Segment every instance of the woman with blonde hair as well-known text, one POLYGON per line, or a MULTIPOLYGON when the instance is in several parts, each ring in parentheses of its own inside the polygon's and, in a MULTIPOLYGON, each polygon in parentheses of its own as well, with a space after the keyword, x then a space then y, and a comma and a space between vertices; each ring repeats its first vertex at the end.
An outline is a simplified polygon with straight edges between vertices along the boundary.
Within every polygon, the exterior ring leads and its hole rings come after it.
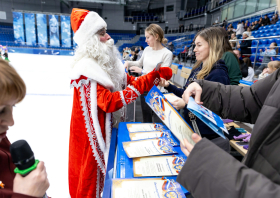
MULTIPOLYGON (((168 39, 164 38, 164 33, 162 29, 159 25, 155 24, 151 24, 146 28, 145 33, 146 41, 149 46, 145 48, 141 57, 139 61, 126 61, 124 65, 127 69, 128 67, 131 72, 135 72, 144 75, 154 70, 154 69, 159 62, 162 62, 161 67, 170 67, 172 62, 172 56, 173 56, 172 52, 165 47, 168 39)), ((161 122, 161 120, 154 114, 150 108, 146 103, 144 97, 148 93, 144 93, 141 97, 141 105, 143 118, 143 122, 161 122)))
MULTIPOLYGON (((221 59, 223 55, 227 50, 224 46, 226 42, 230 45, 228 39, 224 36, 224 32, 223 32, 217 27, 212 27, 205 29, 198 33, 195 38, 195 44, 196 46, 194 50, 196 57, 197 62, 194 66, 190 75, 183 89, 177 87, 173 85, 162 79, 160 85, 165 87, 168 91, 173 93, 180 98, 171 103, 175 108, 179 110, 184 108, 184 117, 188 124, 192 126, 191 115, 190 115, 185 103, 182 98, 184 91, 188 86, 192 82, 197 79, 204 79, 209 81, 218 82, 226 85, 230 85, 230 80, 228 74, 228 69, 223 60, 221 59)), ((211 140, 213 140, 219 137, 216 133, 200 120, 196 119, 197 124, 202 137, 205 137, 211 140)), ((229 151, 229 144, 227 144, 226 147, 221 146, 224 150, 229 151)))
POLYGON ((0 160, 1 164, 0 175, 0 197, 26 198, 43 197, 45 194, 49 186, 49 182, 47 178, 46 170, 43 162, 39 162, 36 168, 25 177, 14 173, 15 166, 12 162, 11 154, 9 148, 11 144, 10 143, 6 135, 8 131, 9 127, 14 126, 13 111, 13 107, 18 103, 24 99, 26 92, 26 87, 23 80, 18 74, 14 68, 9 65, 9 63, 3 60, 0 60, 0 128, 0 160))

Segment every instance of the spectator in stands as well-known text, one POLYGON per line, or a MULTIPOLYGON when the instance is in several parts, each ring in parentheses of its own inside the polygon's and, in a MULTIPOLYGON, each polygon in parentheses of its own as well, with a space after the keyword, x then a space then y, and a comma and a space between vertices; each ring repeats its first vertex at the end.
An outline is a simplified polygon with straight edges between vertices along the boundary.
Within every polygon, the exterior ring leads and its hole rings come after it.
POLYGON ((246 20, 244 27, 245 31, 249 26, 250 28, 250 24, 248 20, 246 20))
POLYGON ((261 48, 259 51, 260 51, 260 55, 264 56, 262 62, 263 63, 267 63, 273 60, 273 57, 278 54, 278 49, 280 48, 277 48, 277 44, 276 42, 272 42, 269 47, 269 49, 265 48, 265 49, 264 53, 261 48))
POLYGON ((228 35, 227 35, 226 31, 221 28, 217 30, 221 31, 220 35, 224 35, 224 39, 227 40, 227 42, 224 42, 223 46, 224 52, 221 58, 225 63, 228 69, 228 73, 230 80, 230 84, 233 85, 238 85, 240 80, 241 80, 242 76, 239 65, 237 56, 233 53, 232 48, 229 42, 228 41, 228 35))
POLYGON ((231 38, 231 36, 234 32, 233 33, 233 28, 229 28, 227 29, 228 37, 231 38))
POLYGON ((123 58, 125 61, 129 61, 130 59, 129 52, 127 51, 126 50, 123 54, 123 58))
POLYGON ((218 24, 219 23, 219 19, 218 17, 215 21, 215 24, 218 24))
POLYGON ((270 18, 269 20, 268 15, 265 15, 264 20, 263 18, 263 22, 264 26, 269 25, 270 25, 270 18))
POLYGON ((250 26, 249 28, 248 26, 247 31, 249 35, 250 38, 252 36, 252 32, 250 26))
POLYGON ((280 68, 280 61, 272 61, 268 63, 267 68, 264 68, 263 71, 259 76, 259 80, 264 78, 270 75, 278 69, 280 68))
POLYGON ((227 17, 223 20, 223 26, 225 26, 225 29, 228 25, 227 17))
MULTIPOLYGON (((228 69, 224 62, 221 58, 226 51, 223 47, 225 42, 229 42, 227 37, 224 36, 225 31, 222 32, 220 27, 210 27, 198 33, 195 38, 195 44, 196 46, 194 50, 196 57, 197 61, 193 68, 189 77, 183 89, 177 87, 171 84, 163 79, 161 79, 160 86, 164 86, 168 91, 175 94, 179 99, 170 103, 177 109, 184 109, 184 117, 186 121, 190 125, 192 125, 190 118, 189 110, 186 107, 186 105, 182 98, 183 93, 190 83, 196 79, 204 79, 209 81, 218 82, 226 85, 230 85, 230 80, 228 74, 228 69)), ((219 136, 199 119, 195 119, 202 137, 206 137, 210 140, 216 141, 219 136)), ((221 144, 217 144, 225 150, 229 152, 228 140, 223 140, 220 142, 226 145, 223 148, 221 144)))
POLYGON ((255 22, 252 22, 250 26, 251 30, 253 31, 255 24, 255 22))
MULTIPOLYGON (((231 35, 231 39, 229 40, 237 40, 236 33, 232 33, 231 35)), ((230 42, 232 47, 236 48, 237 41, 232 41, 230 42)))
POLYGON ((278 14, 275 14, 272 19, 271 22, 271 24, 276 24, 276 23, 279 19, 278 18, 278 14))
MULTIPOLYGON (((145 30, 146 41, 149 46, 145 48, 141 58, 139 61, 126 61, 124 65, 126 68, 130 67, 129 70, 140 74, 144 75, 154 70, 154 69, 159 62, 162 62, 161 67, 171 67, 172 61, 172 57, 173 55, 171 51, 163 46, 167 44, 167 40, 168 39, 164 38, 164 33, 162 29, 159 25, 155 24, 150 24, 145 30)), ((157 115, 154 114, 151 109, 146 103, 144 97, 148 94, 146 93, 142 94, 140 98, 141 100, 141 104, 143 119, 143 123, 157 122, 161 122, 157 115)), ((162 92, 166 90, 161 89, 162 92)))
POLYGON ((244 27, 243 23, 239 22, 237 26, 237 29, 233 29, 234 33, 235 31, 236 33, 237 40, 238 39, 242 38, 242 35, 244 31, 244 27))
POLYGON ((261 26, 261 21, 255 21, 255 25, 253 30, 251 31, 257 31, 261 26))
POLYGON ((135 51, 132 50, 131 53, 132 56, 130 58, 131 61, 136 61, 137 60, 137 56, 135 51))
POLYGON ((250 49, 252 42, 251 40, 246 40, 249 36, 249 33, 248 32, 244 32, 243 34, 243 38, 241 39, 246 39, 244 40, 242 40, 238 46, 236 47, 241 49, 241 54, 243 57, 246 56, 252 56, 250 55, 251 53, 251 47, 250 49))
POLYGON ((178 64, 179 64, 179 60, 177 56, 174 54, 173 55, 172 62, 178 64))
POLYGON ((244 78, 248 76, 248 66, 243 60, 241 56, 241 54, 239 50, 235 50, 233 51, 236 56, 237 56, 240 69, 242 76, 242 78, 244 78))
POLYGON ((172 53, 174 50, 174 44, 171 42, 169 42, 167 47, 172 53))
POLYGON ((177 57, 181 59, 182 58, 185 60, 187 56, 188 51, 188 47, 186 46, 185 46, 183 51, 179 53, 181 54, 177 55, 179 56, 177 57))
POLYGON ((142 56, 144 49, 143 45, 142 47, 141 45, 139 48, 138 57, 137 55, 137 60, 136 61, 140 60, 140 59, 142 56))
POLYGON ((252 82, 253 80, 254 74, 254 70, 252 66, 252 64, 250 58, 247 57, 243 59, 244 64, 247 66, 247 73, 248 73, 247 77, 243 77, 243 80, 252 82))

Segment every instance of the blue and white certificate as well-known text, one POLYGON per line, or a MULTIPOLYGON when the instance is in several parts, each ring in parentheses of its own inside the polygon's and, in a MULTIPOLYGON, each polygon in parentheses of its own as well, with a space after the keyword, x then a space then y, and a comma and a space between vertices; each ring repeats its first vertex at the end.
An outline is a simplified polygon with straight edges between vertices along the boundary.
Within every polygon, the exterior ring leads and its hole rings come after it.
POLYGON ((191 137, 194 132, 192 129, 186 122, 178 112, 169 102, 156 86, 154 86, 149 92, 146 98, 146 102, 151 108, 159 117, 168 128, 179 141, 183 141, 183 139, 187 139, 193 146, 195 144, 191 137))

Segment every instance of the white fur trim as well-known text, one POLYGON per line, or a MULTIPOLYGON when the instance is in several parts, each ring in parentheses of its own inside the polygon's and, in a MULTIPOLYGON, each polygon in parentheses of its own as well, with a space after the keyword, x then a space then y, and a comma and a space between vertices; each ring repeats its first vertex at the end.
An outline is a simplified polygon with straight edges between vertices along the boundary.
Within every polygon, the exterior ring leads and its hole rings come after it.
POLYGON ((137 95, 138 97, 142 94, 132 85, 128 85, 127 87, 128 87, 134 91, 137 95))
POLYGON ((98 64, 94 59, 86 57, 84 57, 74 65, 70 72, 70 77, 72 80, 77 79, 79 79, 81 75, 85 76, 91 79, 96 81, 101 85, 112 91, 114 87, 114 85, 112 81, 108 75, 98 64))
POLYGON ((122 102, 123 106, 126 106, 127 105, 124 98, 123 91, 119 91, 122 102))
POLYGON ((96 81, 91 80, 91 90, 90 94, 91 104, 91 117, 93 121, 93 128, 94 126, 96 136, 100 147, 104 155, 105 151, 105 142, 103 138, 101 129, 98 118, 97 103, 97 85, 96 81))
POLYGON ((80 89, 80 93, 82 109, 85 121, 85 124, 89 139, 91 147, 92 147, 93 156, 94 156, 98 164, 98 165, 103 173, 106 174, 106 169, 103 165, 96 149, 93 142, 93 138, 91 130, 94 130, 92 129, 91 129, 89 116, 88 113, 88 109, 86 103, 86 101, 84 91, 82 86, 80 89))
POLYGON ((77 88, 82 87, 80 86, 86 84, 87 85, 88 84, 90 80, 88 78, 87 80, 83 79, 81 80, 77 83, 76 81, 73 81, 71 85, 70 84, 70 88, 74 88, 73 87, 77 88))
POLYGON ((83 43, 87 42, 87 39, 91 37, 98 31, 103 28, 106 28, 107 26, 106 22, 95 12, 89 12, 82 23, 81 24, 79 28, 76 32, 74 36, 74 40, 78 45, 82 45, 83 43))
POLYGON ((106 167, 107 165, 108 159, 110 147, 111 140, 112 128, 112 120, 111 122, 112 114, 110 113, 106 113, 106 121, 105 125, 106 139, 106 149, 104 155, 105 161, 106 167))

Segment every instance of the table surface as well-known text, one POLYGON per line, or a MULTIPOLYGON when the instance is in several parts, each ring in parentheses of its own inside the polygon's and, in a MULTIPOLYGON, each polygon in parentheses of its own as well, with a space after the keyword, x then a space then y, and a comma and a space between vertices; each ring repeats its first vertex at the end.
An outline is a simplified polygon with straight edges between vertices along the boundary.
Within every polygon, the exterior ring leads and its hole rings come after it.
MULTIPOLYGON (((230 145, 235 149, 242 155, 245 156, 247 154, 247 150, 242 147, 244 146, 240 146, 235 143, 241 140, 234 141, 236 140, 230 140, 230 145)), ((224 125, 227 127, 230 126, 234 126, 236 128, 240 128, 239 125, 235 124, 237 123, 232 122, 224 125)), ((248 130, 247 133, 249 133, 248 130)))
MULTIPOLYGON (((123 148, 122 142, 131 141, 129 137, 129 132, 128 132, 126 124, 128 124, 128 122, 121 122, 119 125, 118 132, 117 147, 117 151, 116 156, 117 154, 116 163, 116 177, 114 178, 135 178, 133 175, 133 159, 128 158, 128 157, 123 148)), ((174 147, 174 148, 178 153, 180 155, 184 155, 181 150, 179 146, 174 147)), ((185 188, 181 186, 182 189, 185 194, 189 194, 189 193, 185 188)), ((173 176, 171 177, 165 177, 169 179, 173 179, 176 181, 177 176, 173 176)), ((160 176, 158 177, 140 177, 143 178, 163 178, 160 176)), ((134 124, 136 123, 134 122, 133 122, 134 124)))

